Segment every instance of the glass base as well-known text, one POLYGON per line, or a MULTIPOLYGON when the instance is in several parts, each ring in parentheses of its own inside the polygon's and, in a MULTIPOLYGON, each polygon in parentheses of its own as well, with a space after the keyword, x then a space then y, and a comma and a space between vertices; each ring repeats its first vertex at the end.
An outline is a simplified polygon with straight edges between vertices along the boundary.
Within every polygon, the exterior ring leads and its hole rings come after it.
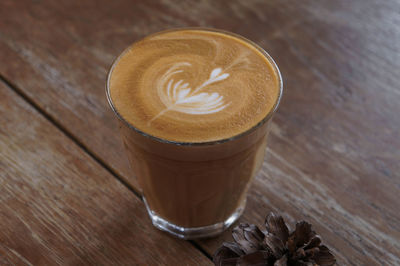
POLYGON ((175 225, 160 217, 155 212, 151 210, 147 203, 145 198, 143 197, 144 203, 154 226, 159 229, 167 232, 179 238, 187 240, 193 239, 210 237, 218 235, 224 231, 230 226, 240 217, 244 210, 246 203, 246 199, 244 199, 240 205, 231 216, 227 218, 224 222, 217 223, 212 225, 200 227, 194 227, 188 228, 175 225))

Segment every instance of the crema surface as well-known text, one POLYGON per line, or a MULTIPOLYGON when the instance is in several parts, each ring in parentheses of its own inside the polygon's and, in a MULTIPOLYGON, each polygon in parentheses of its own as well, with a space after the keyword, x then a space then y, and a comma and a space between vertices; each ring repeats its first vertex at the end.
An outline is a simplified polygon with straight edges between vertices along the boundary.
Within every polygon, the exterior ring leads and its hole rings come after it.
POLYGON ((228 34, 205 30, 184 29, 163 32, 151 35, 135 43, 118 59, 111 73, 109 84, 110 97, 115 108, 124 119, 136 128, 150 135, 167 140, 181 142, 206 142, 229 138, 247 131, 265 118, 275 105, 279 96, 280 87, 278 74, 272 64, 257 48, 244 40, 228 34))

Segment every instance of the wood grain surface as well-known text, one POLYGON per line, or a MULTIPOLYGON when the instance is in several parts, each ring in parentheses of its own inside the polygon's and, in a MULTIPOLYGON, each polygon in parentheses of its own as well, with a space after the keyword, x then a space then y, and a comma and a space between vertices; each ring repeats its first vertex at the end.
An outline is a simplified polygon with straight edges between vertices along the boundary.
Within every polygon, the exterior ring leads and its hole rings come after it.
POLYGON ((119 182, 67 137, 25 102, 9 88, 0 82, 0 168, 0 265, 130 265, 134 264, 149 265, 211 265, 211 261, 189 243, 172 238, 153 227, 141 202, 134 194, 119 182))
MULTIPOLYGON (((77 143, 110 169, 114 175, 127 181, 133 189, 138 190, 137 182, 131 175, 117 131, 117 123, 107 105, 104 93, 105 76, 113 59, 129 44, 150 33, 171 27, 194 26, 214 27, 236 32, 258 43, 270 53, 280 67, 284 80, 284 96, 279 110, 274 119, 266 160, 250 191, 247 208, 241 220, 261 224, 267 212, 272 210, 282 213, 288 221, 305 219, 311 221, 324 240, 334 251, 340 265, 400 265, 400 209, 398 201, 400 190, 400 79, 400 2, 393 0, 347 0, 221 1, 130 1, 126 0, 106 1, 23 1, 2 0, 0 6, 0 74, 61 128, 77 143)), ((230 233, 226 232, 222 237, 198 242, 210 255, 223 240, 230 239, 230 233)))

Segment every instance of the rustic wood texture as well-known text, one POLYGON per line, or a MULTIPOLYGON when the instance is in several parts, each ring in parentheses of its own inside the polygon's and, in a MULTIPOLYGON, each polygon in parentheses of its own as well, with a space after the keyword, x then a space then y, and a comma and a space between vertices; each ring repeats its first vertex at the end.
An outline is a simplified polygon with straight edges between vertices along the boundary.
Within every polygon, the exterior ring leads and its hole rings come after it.
MULTIPOLYGON (((183 26, 207 26, 225 29, 241 34, 260 44, 276 59, 284 78, 284 97, 274 121, 266 160, 250 191, 247 208, 241 220, 261 224, 266 213, 272 210, 281 212, 288 221, 303 219, 310 220, 328 245, 334 250, 340 264, 359 265, 400 264, 400 208, 397 200, 400 189, 400 92, 399 88, 400 50, 400 3, 394 0, 382 1, 377 0, 271 1, 130 1, 126 0, 106 1, 22 1, 2 0, 0 6, 0 74, 11 82, 87 149, 138 190, 137 183, 131 176, 118 134, 116 121, 107 105, 104 93, 105 74, 113 59, 130 43, 150 33, 167 28, 183 26)), ((199 242, 211 255, 222 240, 231 238, 228 232, 219 238, 199 242)))
POLYGON ((172 238, 152 227, 142 203, 137 197, 54 126, 45 119, 9 88, 0 83, 0 218, 0 265, 130 265, 134 264, 151 265, 211 265, 211 261, 189 243, 172 238))

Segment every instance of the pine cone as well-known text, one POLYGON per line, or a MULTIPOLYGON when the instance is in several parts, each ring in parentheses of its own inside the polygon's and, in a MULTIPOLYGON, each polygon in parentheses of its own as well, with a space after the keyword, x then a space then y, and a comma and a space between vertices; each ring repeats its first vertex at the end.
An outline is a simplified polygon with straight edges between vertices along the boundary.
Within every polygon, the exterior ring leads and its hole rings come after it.
POLYGON ((305 266, 318 265, 325 266, 334 265, 336 261, 334 257, 327 247, 321 244, 321 238, 311 228, 311 224, 304 221, 298 222, 294 231, 289 234, 289 230, 282 217, 271 213, 267 217, 265 222, 267 231, 263 233, 256 225, 241 224, 233 229, 232 234, 235 242, 225 242, 216 252, 214 256, 214 262, 216 266, 245 265, 257 266, 260 265, 283 266, 288 265, 305 266))

